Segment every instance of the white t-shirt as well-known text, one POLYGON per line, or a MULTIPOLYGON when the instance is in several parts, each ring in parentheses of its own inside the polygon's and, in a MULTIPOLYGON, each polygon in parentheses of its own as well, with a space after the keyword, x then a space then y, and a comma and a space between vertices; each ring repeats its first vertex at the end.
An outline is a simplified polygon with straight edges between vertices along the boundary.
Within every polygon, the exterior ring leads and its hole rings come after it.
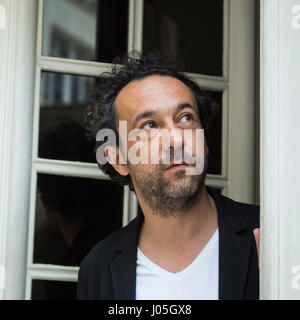
POLYGON ((138 247, 137 256, 136 285, 136 299, 141 300, 218 300, 219 260, 219 233, 217 228, 214 234, 194 261, 187 267, 183 270, 177 273, 169 272, 159 266, 146 257, 138 247))

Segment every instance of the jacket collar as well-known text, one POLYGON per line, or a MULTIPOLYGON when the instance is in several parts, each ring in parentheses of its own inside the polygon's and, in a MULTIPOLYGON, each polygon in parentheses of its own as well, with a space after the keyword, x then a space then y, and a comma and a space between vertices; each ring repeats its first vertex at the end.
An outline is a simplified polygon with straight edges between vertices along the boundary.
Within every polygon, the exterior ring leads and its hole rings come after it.
POLYGON ((243 299, 246 283, 249 263, 251 252, 251 244, 248 240, 241 236, 244 231, 248 230, 248 226, 243 217, 243 212, 237 212, 237 207, 234 201, 221 195, 217 190, 207 187, 207 191, 214 199, 217 207, 218 213, 219 239, 219 300, 239 300, 243 299))
POLYGON ((144 217, 143 215, 139 215, 131 221, 128 225, 123 228, 119 238, 116 244, 116 252, 120 254, 112 261, 111 265, 111 269, 113 285, 116 300, 136 300, 136 270, 137 250, 140 232, 144 217))
MULTIPOLYGON (((236 299, 243 299, 251 250, 251 244, 244 238, 240 234, 247 229, 247 225, 241 213, 237 212, 234 205, 234 201, 221 195, 218 191, 210 187, 206 187, 207 191, 214 199, 218 210, 219 244, 219 300, 236 299)), ((143 214, 135 218, 125 227, 121 231, 116 246, 115 250, 118 254, 111 264, 111 269, 113 285, 116 300, 136 300, 136 269, 137 249, 141 227, 144 219, 143 214)))

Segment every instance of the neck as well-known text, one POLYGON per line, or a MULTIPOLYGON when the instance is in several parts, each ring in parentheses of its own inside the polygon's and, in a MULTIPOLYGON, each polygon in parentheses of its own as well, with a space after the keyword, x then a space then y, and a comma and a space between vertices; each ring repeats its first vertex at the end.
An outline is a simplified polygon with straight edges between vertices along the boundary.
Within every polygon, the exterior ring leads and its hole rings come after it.
POLYGON ((184 243, 197 239, 203 235, 204 237, 208 234, 210 234, 218 227, 217 218, 217 210, 213 199, 207 192, 206 187, 203 185, 196 197, 187 210, 180 212, 174 216, 163 216, 155 214, 143 199, 139 199, 140 204, 144 214, 145 219, 141 229, 140 240, 149 244, 168 247, 170 248, 178 246, 184 243))

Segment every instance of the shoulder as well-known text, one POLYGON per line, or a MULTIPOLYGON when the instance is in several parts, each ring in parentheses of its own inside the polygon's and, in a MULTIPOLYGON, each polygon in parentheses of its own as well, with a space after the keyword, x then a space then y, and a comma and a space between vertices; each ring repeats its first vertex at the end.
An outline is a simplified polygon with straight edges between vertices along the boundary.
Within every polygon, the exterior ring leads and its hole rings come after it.
POLYGON ((123 231, 124 233, 123 228, 116 231, 106 238, 97 243, 93 248, 87 255, 83 260, 80 266, 81 269, 90 265, 97 267, 101 267, 101 264, 103 264, 107 261, 111 260, 113 253, 115 250, 119 241, 120 237, 122 237, 123 231))
POLYGON ((258 205, 241 202, 232 199, 225 196, 221 195, 222 199, 227 203, 227 206, 231 207, 231 208, 235 215, 237 215, 241 216, 249 227, 251 229, 259 228, 260 224, 260 206, 258 205))
POLYGON ((121 251, 136 240, 138 236, 139 228, 140 224, 142 220, 140 217, 136 217, 127 225, 116 231, 106 238, 102 240, 98 243, 95 246, 88 254, 81 263, 80 267, 84 268, 90 265, 98 267, 98 268, 111 261, 115 256, 118 251, 121 251))
POLYGON ((251 229, 258 228, 259 228, 260 224, 260 207, 257 205, 245 203, 234 201, 235 205, 236 205, 236 209, 243 217, 246 221, 248 225, 251 229))
POLYGON ((116 231, 106 238, 98 243, 88 254, 83 260, 80 265, 78 276, 77 297, 79 299, 98 299, 102 298, 109 299, 113 299, 112 282, 111 284, 112 279, 109 275, 112 261, 123 251, 134 246, 135 245, 139 235, 140 226, 143 219, 142 217, 136 217, 127 225, 116 231))

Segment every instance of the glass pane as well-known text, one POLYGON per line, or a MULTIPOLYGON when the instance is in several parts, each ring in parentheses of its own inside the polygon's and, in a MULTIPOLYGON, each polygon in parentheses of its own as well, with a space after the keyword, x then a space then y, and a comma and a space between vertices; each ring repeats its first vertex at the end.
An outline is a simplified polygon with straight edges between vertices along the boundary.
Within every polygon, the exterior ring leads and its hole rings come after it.
POLYGON ((39 157, 52 159, 87 162, 96 162, 96 157, 94 151, 94 142, 88 141, 85 135, 85 131, 82 126, 83 112, 89 101, 90 95, 95 78, 48 72, 43 72, 41 82, 40 126, 39 135, 39 157))
POLYGON ((32 280, 32 288, 31 299, 34 300, 76 300, 77 288, 77 282, 52 281, 48 280, 32 280))
POLYGON ((34 263, 47 263, 59 265, 78 266, 82 260, 93 247, 96 243, 105 238, 122 226, 123 206, 123 188, 110 181, 45 174, 38 174, 35 227, 34 246, 34 263))
POLYGON ((183 71, 218 76, 223 74, 222 68, 223 46, 223 0, 213 0, 207 1, 191 0, 186 2, 182 1, 164 0, 144 0, 143 53, 147 53, 153 50, 158 49, 170 54, 184 63, 185 67, 183 71))
POLYGON ((213 117, 212 117, 210 125, 206 133, 206 139, 209 150, 208 161, 208 174, 222 174, 222 100, 223 92, 211 92, 211 96, 217 105, 217 109, 213 117))
POLYGON ((44 0, 43 39, 43 45, 42 54, 46 56, 104 62, 111 62, 116 55, 124 54, 127 50, 128 10, 128 0, 44 0))

